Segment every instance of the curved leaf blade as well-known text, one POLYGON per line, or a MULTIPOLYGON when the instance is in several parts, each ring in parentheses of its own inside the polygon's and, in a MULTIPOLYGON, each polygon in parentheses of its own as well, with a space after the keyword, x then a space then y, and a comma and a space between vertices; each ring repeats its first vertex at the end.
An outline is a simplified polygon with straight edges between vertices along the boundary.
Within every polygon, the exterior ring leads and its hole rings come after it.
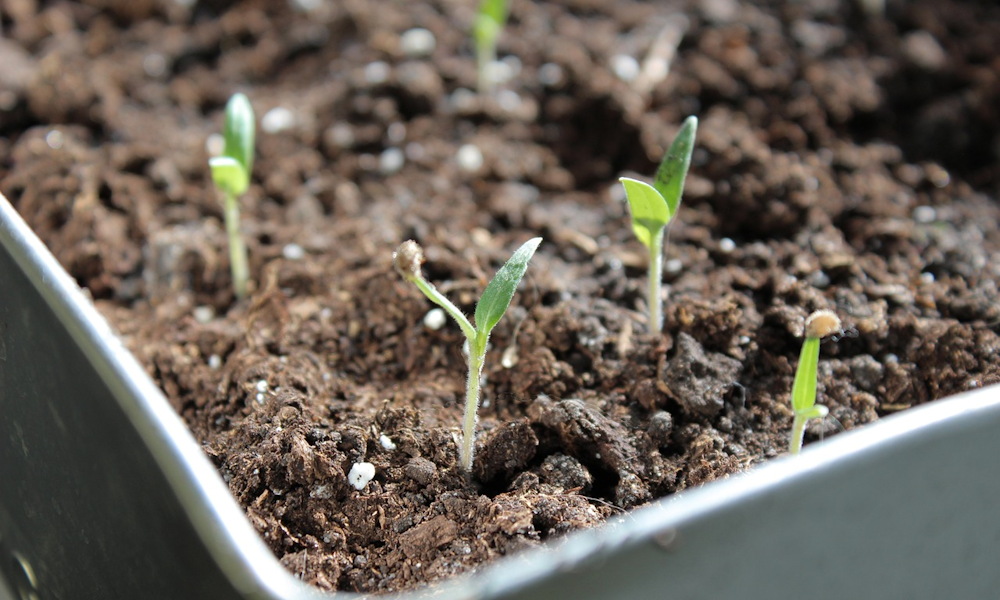
POLYGON ((516 250, 510 258, 497 272, 484 291, 476 307, 474 317, 476 329, 480 336, 488 335, 505 313, 534 253, 542 240, 539 236, 529 240, 516 250))
POLYGON ((631 178, 621 177, 620 181, 625 189, 632 220, 632 227, 636 236, 647 248, 651 248, 659 233, 671 220, 672 214, 666 201, 660 193, 652 186, 644 182, 631 178))
POLYGON ((690 165, 698 122, 697 116, 689 116, 684 122, 663 159, 655 175, 654 187, 662 195, 669 207, 670 215, 676 214, 680 204, 686 178, 690 165))
POLYGON ((223 154, 234 159, 240 163, 247 175, 248 184, 252 170, 254 158, 255 130, 255 117, 253 109, 246 95, 241 93, 236 93, 229 100, 226 107, 224 129, 225 148, 223 154))

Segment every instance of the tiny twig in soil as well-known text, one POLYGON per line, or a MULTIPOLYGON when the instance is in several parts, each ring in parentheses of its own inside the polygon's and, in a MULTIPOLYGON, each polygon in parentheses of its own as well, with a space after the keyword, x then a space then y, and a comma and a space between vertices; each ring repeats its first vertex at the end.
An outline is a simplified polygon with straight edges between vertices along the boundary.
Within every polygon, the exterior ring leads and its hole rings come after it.
POLYGON ((237 297, 241 299, 246 296, 249 278, 249 272, 246 246, 240 232, 240 217, 238 199, 248 189, 253 165, 255 134, 255 115, 248 99, 244 94, 238 93, 233 95, 227 103, 224 128, 225 147, 222 155, 210 158, 209 163, 213 180, 224 196, 224 217, 230 252, 230 260, 234 291, 237 297))
POLYGON ((459 465, 464 472, 471 475, 473 460, 475 431, 480 397, 480 384, 490 333, 506 311, 534 253, 542 239, 538 236, 524 243, 497 272, 485 289, 477 304, 474 316, 475 325, 447 298, 422 276, 421 268, 424 258, 422 250, 416 242, 409 240, 398 247, 393 256, 394 267, 406 280, 415 284, 426 297, 442 308, 458 323, 468 342, 468 372, 466 402, 463 424, 462 440, 459 446, 459 465))
POLYGON ((697 117, 691 116, 685 120, 658 168, 653 185, 624 176, 620 180, 625 189, 631 214, 633 230, 636 236, 649 250, 649 259, 647 300, 649 315, 648 325, 651 331, 658 332, 662 329, 662 260, 664 231, 678 211, 686 177, 690 164, 698 122, 697 117))

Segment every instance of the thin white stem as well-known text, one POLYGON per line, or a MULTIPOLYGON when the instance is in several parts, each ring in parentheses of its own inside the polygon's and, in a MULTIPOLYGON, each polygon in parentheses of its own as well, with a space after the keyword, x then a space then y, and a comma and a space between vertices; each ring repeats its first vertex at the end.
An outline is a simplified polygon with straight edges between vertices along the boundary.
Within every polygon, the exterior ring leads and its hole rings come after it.
POLYGON ((229 244, 231 271, 234 289, 237 298, 242 299, 247 295, 249 272, 247 250, 240 229, 240 217, 238 199, 232 194, 226 191, 224 203, 224 218, 229 244))
POLYGON ((654 238, 649 250, 648 292, 647 299, 649 314, 649 329, 654 332, 661 332, 663 323, 662 310, 662 248, 664 233, 662 228, 654 238))
POLYGON ((492 94, 495 83, 493 79, 494 74, 493 69, 493 63, 496 62, 496 48, 495 43, 491 43, 477 42, 476 46, 478 75, 478 89, 480 94, 485 95, 492 94))
POLYGON ((790 438, 789 450, 791 454, 798 454, 802 448, 804 435, 805 426, 809 417, 806 416, 800 413, 795 413, 790 438))
POLYGON ((470 340, 468 361, 469 367, 465 412, 463 422, 463 437, 459 449, 459 464, 464 473, 471 474, 473 465, 475 434, 478 418, 478 410, 480 398, 480 384, 487 343, 485 339, 470 340))

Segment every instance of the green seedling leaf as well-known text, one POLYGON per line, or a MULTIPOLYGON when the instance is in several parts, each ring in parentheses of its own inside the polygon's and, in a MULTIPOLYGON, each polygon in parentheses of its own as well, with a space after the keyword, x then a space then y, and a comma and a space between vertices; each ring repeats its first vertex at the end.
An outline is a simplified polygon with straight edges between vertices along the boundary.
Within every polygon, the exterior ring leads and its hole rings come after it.
POLYGON ((234 158, 241 164, 246 172, 248 180, 252 171, 254 156, 255 132, 255 117, 254 112, 247 96, 241 93, 235 93, 227 103, 225 118, 224 131, 225 146, 223 155, 234 158))
POLYGON ((670 215, 676 214, 680 204, 686 178, 690 165, 698 122, 697 116, 690 116, 684 122, 682 126, 660 164, 655 177, 654 186, 669 207, 670 215))
POLYGON ((494 45, 495 41, 506 22, 508 15, 508 0, 484 0, 481 4, 475 21, 473 34, 478 44, 494 45))
POLYGON ((661 231, 671 220, 672 214, 670 207, 659 191, 649 184, 632 178, 622 177, 620 181, 625 189, 630 209, 633 230, 636 236, 647 248, 651 248, 658 238, 661 231))
POLYGON ((216 186, 228 193, 234 196, 239 196, 249 186, 249 177, 242 164, 234 158, 229 156, 217 156, 209 159, 209 163, 213 180, 216 186))
POLYGON ((792 389, 792 404, 795 414, 803 414, 813 408, 816 400, 817 378, 818 361, 820 345, 820 338, 810 337, 804 341, 800 355, 799 363, 797 367, 792 389))
POLYGON ((516 250, 511 257, 497 272, 484 291, 477 305, 474 317, 476 329, 480 336, 488 335, 505 313, 534 253, 543 238, 537 237, 529 240, 516 250))

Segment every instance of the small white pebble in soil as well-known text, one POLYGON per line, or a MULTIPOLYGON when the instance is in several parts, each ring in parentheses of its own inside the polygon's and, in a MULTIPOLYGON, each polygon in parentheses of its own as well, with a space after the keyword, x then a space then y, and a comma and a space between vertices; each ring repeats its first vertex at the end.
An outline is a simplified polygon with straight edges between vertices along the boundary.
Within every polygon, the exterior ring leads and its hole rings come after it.
POLYGON ((501 364, 504 368, 509 369, 515 366, 519 361, 519 357, 517 347, 513 345, 511 345, 504 350, 501 357, 501 364))
POLYGON ((381 434, 379 438, 379 442, 382 447, 387 451, 391 451, 396 449, 396 445, 392 439, 385 434, 381 434))
POLYGON ((445 325, 447 317, 445 311, 440 308, 433 308, 427 312, 423 320, 424 326, 431 330, 439 330, 445 325))
POLYGON ((669 274, 675 274, 680 273, 683 267, 683 264, 681 260, 676 258, 667 260, 664 264, 664 270, 669 274))
POLYGON ((264 132, 272 134, 281 132, 292 128, 295 122, 295 117, 291 110, 287 108, 279 106, 271 109, 265 113, 261 120, 261 128, 264 132))
POLYGON ((383 61, 374 61, 365 65, 364 72, 364 80, 370 85, 378 85, 386 82, 389 78, 390 72, 390 68, 389 64, 383 61))
POLYGON ((930 272, 923 272, 920 276, 921 282, 926 284, 935 283, 936 279, 934 274, 930 272))
POLYGON ((208 358, 208 365, 212 370, 216 370, 220 368, 222 364, 221 357, 217 354, 211 354, 208 358))
POLYGON ((479 170, 482 166, 484 162, 484 158, 480 149, 475 144, 465 144, 460 147, 456 153, 456 159, 460 168, 464 171, 469 172, 474 172, 479 170))
POLYGON ((388 141, 392 144, 397 145, 402 143, 406 136, 406 125, 401 122, 393 122, 386 128, 386 136, 388 141))
POLYGON ((307 13, 317 10, 323 5, 323 0, 292 0, 292 5, 299 11, 307 13))
POLYGON ((405 157, 401 149, 392 147, 394 148, 388 148, 382 152, 379 158, 379 171, 384 175, 390 175, 399 172, 402 168, 405 162, 405 157))
POLYGON ((355 142, 355 136, 352 127, 345 123, 337 123, 328 128, 325 133, 326 140, 336 147, 344 149, 352 147, 355 142))
POLYGON ((206 153, 211 157, 217 156, 221 155, 224 150, 225 142, 224 137, 220 134, 214 133, 209 135, 206 139, 205 145, 206 153))
POLYGON ((374 478, 375 472, 375 468, 373 464, 368 462, 358 462, 353 465, 348 474, 349 483, 356 489, 360 491, 365 488, 370 481, 374 478))
POLYGON ((563 82, 564 75, 562 67, 555 63, 545 63, 538 69, 538 80, 543 86, 552 87, 559 85, 563 82))
POLYGON ((305 255, 305 250, 301 245, 294 243, 290 243, 283 246, 282 251, 282 255, 285 259, 292 260, 301 260, 305 255))
POLYGON ((204 305, 199 305, 193 309, 192 314, 196 321, 201 324, 205 324, 211 322, 215 316, 215 311, 212 306, 204 305))
POLYGON ((332 497, 332 491, 330 490, 328 485, 318 485, 310 491, 309 496, 312 498, 317 498, 326 499, 332 497))
POLYGON ((167 62, 163 54, 157 53, 154 52, 146 55, 143 59, 142 64, 143 69, 147 76, 155 78, 159 78, 165 74, 167 66, 167 62))
POLYGON ((400 49, 402 53, 412 58, 418 58, 430 55, 434 50, 436 46, 436 38, 432 32, 424 28, 412 28, 403 33, 400 37, 400 49))
POLYGON ((521 107, 522 101, 520 95, 512 90, 501 90, 497 95, 497 103, 501 109, 507 112, 512 113, 516 111, 521 107))
POLYGON ((408 142, 404 148, 404 154, 406 159, 412 162, 420 161, 427 158, 427 153, 423 145, 417 142, 408 142))
POLYGON ((913 218, 917 223, 926 224, 934 222, 937 218, 936 209, 931 206, 924 205, 918 206, 913 210, 913 218))
POLYGON ((62 132, 57 129, 52 129, 46 134, 45 139, 46 144, 52 149, 57 150, 62 148, 64 144, 64 136, 62 132))
POLYGON ((267 380, 258 380, 255 386, 258 392, 262 393, 267 392, 269 386, 267 380))
POLYGON ((731 253, 736 247, 736 243, 730 238, 726 237, 721 239, 719 243, 719 249, 724 253, 731 253))
POLYGON ((508 82, 516 76, 514 70, 510 64, 502 61, 490 61, 485 67, 485 77, 490 81, 497 85, 502 85, 508 82))
POLYGON ((478 102, 476 93, 466 88, 458 88, 453 92, 449 98, 449 103, 454 111, 465 112, 472 110, 478 102))
POLYGON ((749 336, 744 335, 739 337, 739 341, 740 345, 745 345, 749 344, 751 340, 749 336))
POLYGON ((611 67, 617 77, 622 80, 628 82, 633 81, 639 74, 641 69, 637 60, 632 56, 621 54, 616 54, 611 59, 611 67))

